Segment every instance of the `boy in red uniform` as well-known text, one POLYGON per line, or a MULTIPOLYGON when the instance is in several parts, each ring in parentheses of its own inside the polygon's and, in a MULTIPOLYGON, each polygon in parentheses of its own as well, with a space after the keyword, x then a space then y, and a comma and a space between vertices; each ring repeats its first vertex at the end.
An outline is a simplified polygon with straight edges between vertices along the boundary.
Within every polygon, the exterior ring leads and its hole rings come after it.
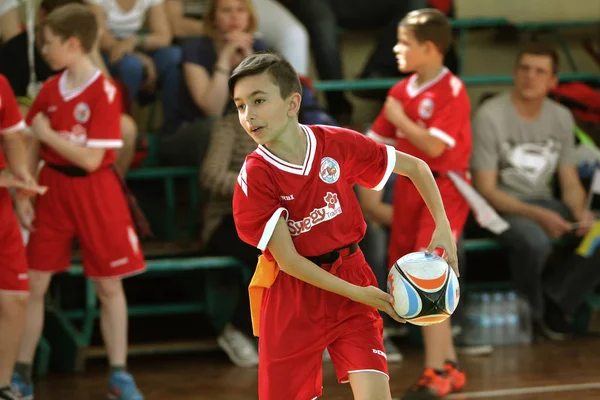
POLYGON ((26 185, 35 186, 35 181, 29 171, 27 160, 27 156, 23 133, 25 125, 12 90, 6 78, 0 74, 0 237, 0 399, 13 400, 17 399, 10 389, 10 380, 17 354, 18 347, 25 326, 29 284, 27 272, 27 261, 21 233, 17 219, 13 211, 13 202, 7 186, 13 186, 13 182, 5 175, 4 170, 8 167, 12 174, 26 185))
POLYGON ((355 399, 391 399, 385 350, 383 346, 381 310, 400 320, 393 309, 391 296, 377 288, 376 279, 357 245, 364 235, 366 226, 352 187, 356 183, 379 191, 393 172, 410 178, 419 189, 434 216, 437 227, 431 238, 429 249, 446 248, 450 264, 456 269, 456 247, 437 187, 429 169, 423 161, 376 142, 351 130, 325 126, 305 126, 298 123, 301 87, 292 65, 273 54, 257 54, 247 57, 233 72, 229 84, 239 115, 240 123, 259 146, 247 159, 239 175, 233 202, 234 219, 240 238, 263 251, 249 289, 255 334, 259 332, 259 396, 260 400, 313 399, 322 395, 322 354, 327 347, 340 382, 350 382, 355 399))
POLYGON ((93 12, 86 5, 70 4, 58 8, 48 15, 41 24, 43 39, 42 54, 54 70, 66 69, 46 81, 31 107, 26 120, 32 134, 39 142, 39 156, 46 162, 38 177, 41 183, 49 188, 48 193, 38 199, 33 227, 27 249, 29 265, 30 297, 27 328, 23 338, 13 380, 13 387, 19 389, 23 398, 34 396, 31 381, 31 366, 43 326, 44 298, 53 273, 64 271, 70 266, 73 238, 79 239, 86 277, 94 280, 96 290, 102 306, 100 325, 110 364, 109 396, 113 399, 141 400, 143 396, 138 390, 131 375, 125 371, 127 348, 127 306, 121 278, 143 272, 146 266, 119 179, 111 166, 115 160, 115 149, 122 145, 120 130, 120 98, 114 84, 100 72, 90 59, 89 54, 97 38, 98 28, 93 12))
MULTIPOLYGON (((393 145, 398 150, 424 160, 432 170, 443 199, 454 239, 459 239, 469 212, 469 205, 447 175, 451 170, 466 180, 471 150, 470 103, 463 82, 443 66, 444 56, 450 45, 452 32, 448 19, 436 9, 423 9, 410 12, 399 24, 398 43, 394 48, 400 71, 416 73, 392 87, 383 109, 367 135, 379 142, 393 145)), ((452 341, 450 319, 440 323, 423 328, 425 351, 425 369, 421 378, 406 394, 405 399, 434 399, 462 389, 465 384, 465 375, 457 366, 457 357, 452 341)), ((436 224, 421 197, 418 189, 408 179, 398 179, 394 187, 393 210, 389 249, 389 266, 407 253, 426 249, 436 224)), ((379 193, 361 191, 362 206, 368 208, 382 201, 379 193)))

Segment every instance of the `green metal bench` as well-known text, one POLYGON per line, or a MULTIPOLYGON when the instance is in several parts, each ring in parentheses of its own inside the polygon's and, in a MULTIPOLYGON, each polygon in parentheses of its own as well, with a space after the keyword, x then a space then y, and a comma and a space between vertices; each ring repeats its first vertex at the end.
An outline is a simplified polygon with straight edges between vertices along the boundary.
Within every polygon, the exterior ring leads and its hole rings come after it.
MULTIPOLYGON (((205 314, 216 332, 220 331, 231 318, 234 310, 238 285, 250 281, 249 271, 234 257, 194 257, 151 260, 147 261, 147 271, 134 279, 139 279, 143 277, 172 276, 192 271, 204 271, 198 282, 198 292, 202 295, 193 301, 174 303, 135 305, 128 305, 128 316, 133 317, 157 316, 186 314, 205 314), (217 271, 236 271, 238 279, 224 279, 217 271)), ((52 354, 51 364, 54 370, 65 372, 82 371, 88 358, 106 354, 90 347, 96 321, 100 314, 93 281, 85 279, 85 303, 82 309, 63 309, 58 298, 47 306, 44 337, 51 346, 61 350, 52 354)), ((186 351, 191 349, 188 342, 178 347, 178 343, 169 343, 168 347, 162 343, 140 345, 138 352, 135 346, 130 346, 129 355, 153 353, 186 351)), ((73 265, 64 275, 75 277, 83 277, 83 269, 81 265, 73 265)), ((235 275, 227 272, 230 277, 235 275)), ((66 285, 60 288, 65 290, 66 285)))
POLYGON ((194 237, 196 230, 196 222, 198 217, 199 207, 199 187, 198 168, 194 167, 146 167, 130 171, 125 178, 129 181, 150 180, 157 180, 162 181, 165 195, 164 226, 164 239, 169 240, 173 239, 175 235, 175 220, 176 206, 175 183, 176 179, 187 179, 189 194, 189 209, 188 213, 189 223, 189 237, 194 237))

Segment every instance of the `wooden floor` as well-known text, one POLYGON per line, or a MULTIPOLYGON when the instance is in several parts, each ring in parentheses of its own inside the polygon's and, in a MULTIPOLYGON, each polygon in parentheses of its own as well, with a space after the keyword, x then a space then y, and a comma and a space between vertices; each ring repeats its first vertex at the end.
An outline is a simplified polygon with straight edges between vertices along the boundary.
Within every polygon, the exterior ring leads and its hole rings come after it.
MULTIPOLYGON (((600 338, 578 340, 561 344, 547 343, 523 347, 497 348, 492 355, 484 357, 462 356, 461 361, 468 374, 468 385, 464 393, 451 395, 448 399, 488 399, 531 400, 535 399, 570 400, 600 399, 600 338)), ((184 400, 207 399, 240 400, 256 399, 257 374, 256 369, 244 369, 233 367, 220 351, 182 356, 147 356, 134 358, 130 362, 130 369, 148 400, 184 400)), ((92 362, 85 373, 74 375, 63 375, 51 374, 36 383, 36 400, 94 400, 105 399, 106 373, 102 362, 92 362)), ((395 398, 400 398, 403 392, 417 377, 421 369, 422 356, 419 351, 403 348, 405 359, 400 363, 390 365, 392 393, 395 398)), ((349 386, 337 384, 332 364, 324 364, 324 400, 352 399, 349 386)))

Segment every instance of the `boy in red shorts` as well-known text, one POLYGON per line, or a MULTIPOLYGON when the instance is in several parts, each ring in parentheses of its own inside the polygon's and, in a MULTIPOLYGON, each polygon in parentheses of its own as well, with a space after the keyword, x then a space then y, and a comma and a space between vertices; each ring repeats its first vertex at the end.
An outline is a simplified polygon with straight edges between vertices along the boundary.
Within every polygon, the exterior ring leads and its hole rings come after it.
MULTIPOLYGON (((470 103, 463 82, 443 66, 444 56, 450 45, 452 33, 448 19, 436 9, 423 9, 411 12, 400 22, 398 32, 398 44, 394 47, 400 71, 416 73, 392 87, 383 109, 369 131, 368 136, 379 142, 393 145, 396 149, 424 160, 432 170, 443 199, 454 239, 458 240, 469 213, 469 205, 447 175, 451 170, 466 180, 471 150, 470 103)), ((465 386, 465 375, 457 366, 457 359, 452 340, 450 319, 440 323, 423 328, 425 351, 425 369, 421 378, 408 392, 403 399, 436 399, 465 386)), ((389 248, 389 266, 408 252, 425 250, 436 225, 417 189, 408 179, 397 179, 394 189, 393 210, 389 248)), ((365 193, 361 190, 363 208, 381 202, 381 195, 375 192, 365 193)))
POLYGON ((25 184, 35 188, 35 181, 29 172, 26 149, 23 134, 25 124, 20 113, 14 94, 6 78, 0 74, 0 237, 0 400, 13 400, 17 398, 10 391, 10 380, 17 354, 18 347, 25 325, 29 285, 27 270, 27 261, 19 224, 13 210, 12 198, 7 187, 14 186, 14 182, 6 175, 4 170, 8 167, 13 176, 25 184))
POLYGON ((86 277, 94 280, 96 291, 102 305, 100 324, 110 363, 109 398, 121 400, 139 400, 143 399, 131 375, 125 371, 127 348, 127 306, 121 278, 144 272, 145 266, 143 256, 119 179, 111 165, 115 162, 115 148, 122 146, 120 131, 120 98, 114 85, 94 64, 89 55, 97 38, 98 28, 95 16, 88 6, 77 4, 69 4, 56 9, 45 18, 40 27, 43 38, 42 54, 54 70, 65 70, 46 81, 31 107, 26 120, 39 144, 39 156, 46 162, 39 175, 40 182, 50 190, 36 202, 34 223, 27 249, 30 283, 30 301, 27 327, 22 342, 13 380, 13 387, 18 389, 22 398, 33 397, 33 387, 30 380, 32 363, 43 325, 44 297, 53 274, 67 269, 70 265, 73 238, 79 240, 86 277))
POLYGON ((249 289, 254 329, 259 336, 259 396, 260 400, 313 399, 322 395, 322 353, 327 348, 336 369, 338 382, 350 382, 355 399, 391 400, 385 349, 383 345, 381 310, 400 321, 392 306, 393 297, 377 288, 376 279, 357 244, 364 235, 366 226, 352 186, 356 183, 380 191, 392 172, 410 178, 420 190, 437 223, 429 248, 446 248, 450 264, 456 269, 456 247, 437 187, 429 169, 423 161, 376 142, 351 130, 325 126, 307 126, 298 124, 298 113, 301 102, 301 87, 296 73, 289 63, 269 53, 249 55, 233 72, 228 84, 238 110, 240 123, 259 147, 247 157, 239 175, 233 199, 234 218, 240 238, 263 251, 249 289))

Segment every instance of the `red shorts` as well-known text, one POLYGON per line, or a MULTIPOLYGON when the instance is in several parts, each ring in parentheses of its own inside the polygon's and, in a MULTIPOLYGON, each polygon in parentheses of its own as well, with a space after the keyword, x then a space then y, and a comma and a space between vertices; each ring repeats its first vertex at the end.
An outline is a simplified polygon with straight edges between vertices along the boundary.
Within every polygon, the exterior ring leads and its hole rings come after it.
MULTIPOLYGON (((390 236, 389 253, 389 264, 390 268, 398 259, 410 252, 421 251, 428 247, 435 228, 435 223, 424 201, 415 186, 409 179, 398 177, 394 189, 394 213, 390 236)), ((449 222, 456 240, 458 239, 463 229, 470 211, 470 206, 448 177, 437 177, 436 182, 440 191, 449 222)))
POLYGON ((13 211, 12 199, 7 188, 0 188, 0 292, 27 292, 29 289, 29 282, 27 272, 27 260, 19 223, 16 216, 13 211))
MULTIPOLYGON (((323 290, 280 272, 272 286, 264 292, 261 310, 261 320, 259 342, 259 399, 264 400, 310 400, 322 395, 322 354, 327 347, 336 371, 338 382, 347 382, 349 373, 367 371, 388 374, 387 359, 383 343, 383 323, 378 310, 343 297, 323 290)), ((377 282, 370 266, 366 263, 362 251, 358 251, 343 260, 335 275, 356 285, 365 286, 377 286, 377 282)))
POLYGON ((65 271, 70 265, 71 261, 73 239, 78 238, 86 276, 90 278, 108 278, 123 277, 141 272, 146 268, 143 256, 123 192, 117 177, 112 169, 105 168, 84 177, 69 177, 48 167, 44 167, 40 174, 39 183, 49 188, 47 193, 39 197, 36 207, 36 215, 33 226, 35 230, 31 233, 27 249, 30 270, 53 272, 65 271))

